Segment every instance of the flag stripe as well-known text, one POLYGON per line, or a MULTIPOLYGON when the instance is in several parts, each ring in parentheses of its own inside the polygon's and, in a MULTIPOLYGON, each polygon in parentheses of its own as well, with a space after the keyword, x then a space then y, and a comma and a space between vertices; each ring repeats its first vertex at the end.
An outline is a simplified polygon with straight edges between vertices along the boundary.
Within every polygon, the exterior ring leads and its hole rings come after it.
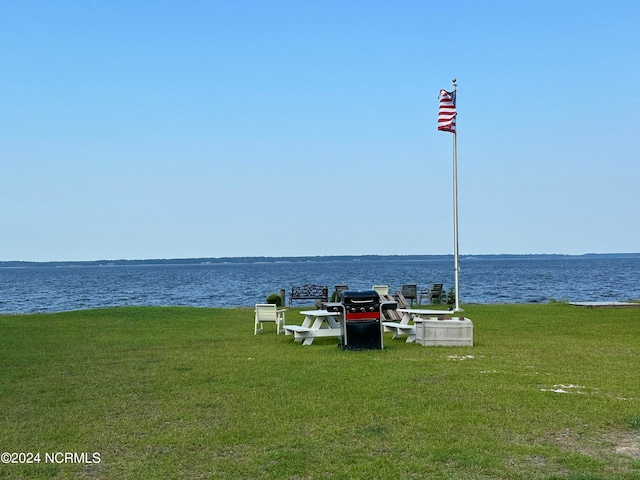
POLYGON ((440 102, 438 116, 438 130, 454 133, 456 132, 456 116, 457 116, 455 100, 456 92, 449 92, 445 90, 440 90, 440 94, 439 96, 440 102))

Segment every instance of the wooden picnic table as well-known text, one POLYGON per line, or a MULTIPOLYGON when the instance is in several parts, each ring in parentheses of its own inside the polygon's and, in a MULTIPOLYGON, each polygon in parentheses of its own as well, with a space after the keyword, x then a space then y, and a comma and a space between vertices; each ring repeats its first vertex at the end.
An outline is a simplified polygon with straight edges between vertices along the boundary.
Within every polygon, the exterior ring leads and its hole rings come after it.
POLYGON ((301 326, 293 325, 286 325, 284 328, 286 335, 294 335, 294 342, 302 342, 303 345, 311 345, 316 337, 341 337, 341 327, 338 318, 338 314, 334 312, 330 312, 326 310, 313 310, 309 311, 301 311, 300 313, 306 316, 301 326))

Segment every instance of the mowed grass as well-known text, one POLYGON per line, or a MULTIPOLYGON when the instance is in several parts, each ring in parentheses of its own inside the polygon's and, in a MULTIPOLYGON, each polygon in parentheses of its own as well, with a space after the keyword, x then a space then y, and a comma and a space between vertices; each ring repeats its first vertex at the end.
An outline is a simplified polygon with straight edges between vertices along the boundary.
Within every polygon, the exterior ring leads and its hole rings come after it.
MULTIPOLYGON (((179 479, 380 479, 411 478, 464 479, 640 479, 640 309, 586 309, 563 304, 529 305, 465 305, 465 315, 474 321, 474 347, 424 347, 385 336, 385 350, 341 351, 335 338, 318 339, 309 348, 293 342, 291 336, 277 335, 272 324, 265 333, 253 336, 253 309, 155 308, 116 308, 40 315, 0 316, 0 452, 40 453, 40 464, 0 464, 0 478, 179 479), (46 452, 99 453, 100 463, 45 462, 46 452)), ((287 312, 287 323, 301 323, 302 317, 296 308, 287 312)))

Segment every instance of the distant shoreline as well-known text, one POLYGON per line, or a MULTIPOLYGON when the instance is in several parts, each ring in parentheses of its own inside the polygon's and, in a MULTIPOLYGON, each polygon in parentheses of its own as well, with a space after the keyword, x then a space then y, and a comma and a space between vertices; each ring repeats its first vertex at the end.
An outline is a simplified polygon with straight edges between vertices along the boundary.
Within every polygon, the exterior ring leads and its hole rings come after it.
MULTIPOLYGON (((219 257, 168 259, 120 260, 72 261, 52 261, 44 262, 22 261, 0 261, 0 268, 77 267, 113 266, 190 265, 225 264, 287 263, 353 261, 377 261, 381 262, 394 261, 430 261, 453 260, 453 254, 444 255, 354 255, 320 256, 278 257, 255 256, 241 257, 219 257)), ((640 253, 590 253, 581 255, 559 254, 473 254, 460 256, 460 261, 478 260, 553 259, 618 258, 640 258, 640 253)))

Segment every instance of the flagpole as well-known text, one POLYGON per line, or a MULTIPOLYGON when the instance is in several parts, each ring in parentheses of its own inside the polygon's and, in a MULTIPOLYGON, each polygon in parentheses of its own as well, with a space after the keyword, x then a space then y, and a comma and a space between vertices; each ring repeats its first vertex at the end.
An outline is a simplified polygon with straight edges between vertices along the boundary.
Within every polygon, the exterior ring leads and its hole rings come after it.
MULTIPOLYGON (((458 199, 457 176, 457 125, 453 135, 453 209, 454 231, 454 267, 455 311, 461 311, 459 300, 459 259, 458 236, 458 199)), ((457 87, 456 78, 453 78, 453 92, 456 92, 457 87)))

